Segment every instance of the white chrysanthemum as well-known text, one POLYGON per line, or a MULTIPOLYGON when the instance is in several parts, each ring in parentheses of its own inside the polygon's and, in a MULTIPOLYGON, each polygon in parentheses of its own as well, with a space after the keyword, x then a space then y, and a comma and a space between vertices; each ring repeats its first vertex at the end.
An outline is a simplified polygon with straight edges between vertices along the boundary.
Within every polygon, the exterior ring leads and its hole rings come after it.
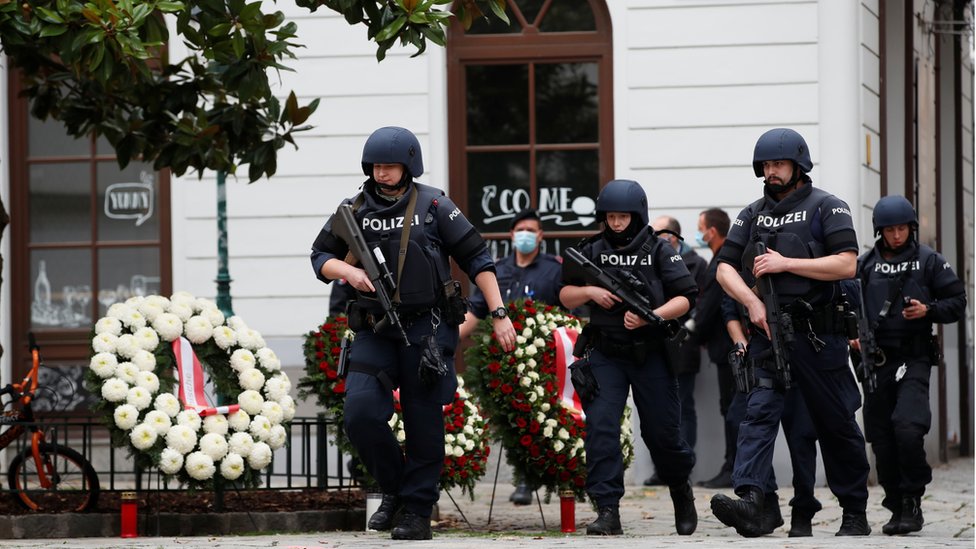
POLYGON ((168 342, 172 342, 181 336, 183 331, 183 322, 179 317, 171 313, 162 313, 152 323, 152 327, 156 330, 160 338, 168 342))
POLYGON ((210 300, 200 297, 196 297, 193 302, 192 307, 195 312, 199 312, 208 310, 213 309, 217 309, 216 303, 210 300))
POLYGON ((102 397, 110 402, 118 402, 126 400, 129 388, 128 383, 118 378, 114 377, 106 380, 101 387, 101 391, 102 397))
POLYGON ((145 301, 138 306, 139 312, 144 316, 147 322, 151 324, 159 315, 165 313, 165 308, 149 301, 145 301))
POLYGON ((126 299, 124 303, 129 306, 134 308, 138 308, 138 305, 145 301, 145 297, 140 295, 134 295, 126 299))
POLYGON ((282 425, 274 425, 271 429, 269 437, 267 441, 270 447, 274 450, 281 448, 285 444, 287 437, 287 433, 285 429, 282 425))
POLYGON ((129 389, 128 388, 126 400, 128 404, 131 404, 141 411, 149 406, 152 401, 152 394, 143 387, 136 386, 129 389))
POLYGON ((264 388, 264 393, 269 399, 281 402, 287 395, 290 383, 286 379, 276 375, 266 381, 264 388))
POLYGON ((262 406, 260 414, 267 418, 273 426, 281 423, 284 415, 284 411, 282 407, 278 402, 272 401, 266 401, 262 406))
POLYGON ((166 435, 172 426, 172 422, 170 416, 161 410, 152 410, 146 414, 144 423, 153 427, 159 435, 166 435))
POLYGON ((132 358, 131 360, 140 371, 154 371, 156 364, 156 359, 153 353, 145 350, 139 350, 132 358))
POLYGON ((260 393, 254 390, 244 390, 238 397, 238 401, 240 408, 251 415, 259 414, 265 400, 260 393))
POLYGON ((127 384, 134 385, 136 380, 136 376, 140 371, 132 362, 121 362, 116 367, 116 376, 126 382, 127 384))
POLYGON ((188 453, 196 446, 197 440, 196 432, 188 426, 184 425, 174 425, 169 430, 166 436, 166 445, 184 455, 188 453))
POLYGON ((290 422, 294 417, 296 413, 296 408, 294 400, 288 395, 284 395, 279 401, 283 411, 283 422, 290 422))
POLYGON ((209 320, 201 316, 193 316, 187 320, 185 327, 186 338, 193 343, 200 344, 209 340, 213 334, 213 327, 209 320))
POLYGON ((123 430, 128 430, 133 428, 138 421, 139 415, 139 411, 133 406, 129 404, 123 404, 116 408, 113 414, 114 420, 117 427, 123 430))
POLYGON ((269 381, 278 380, 274 382, 276 387, 280 382, 281 386, 281 391, 285 394, 289 393, 291 389, 291 382, 286 373, 282 371, 275 374, 269 381))
POLYGON ((228 429, 228 419, 222 414, 216 414, 205 417, 203 421, 203 429, 205 433, 212 434, 217 434, 222 436, 226 436, 228 429))
POLYGON ((152 447, 155 443, 158 437, 157 433, 153 427, 145 423, 141 423, 133 428, 130 434, 130 440, 135 448, 139 450, 146 450, 152 447))
POLYGON ((256 368, 252 368, 240 372, 238 378, 240 387, 246 390, 258 391, 264 386, 265 380, 264 374, 256 368))
POLYGON ((171 307, 173 305, 180 304, 192 307, 192 305, 195 301, 196 297, 190 293, 186 291, 180 290, 171 295, 170 300, 171 307))
POLYGON ((254 368, 256 364, 256 359, 253 353, 246 349, 237 349, 232 354, 230 360, 230 365, 236 372, 240 373, 254 368))
POLYGON ((112 317, 103 317, 96 322, 95 327, 95 331, 96 335, 105 334, 110 334, 118 337, 122 332, 122 323, 118 318, 112 317))
POLYGON ((157 396, 154 403, 154 408, 164 412, 171 418, 175 418, 181 411, 181 406, 176 396, 170 393, 164 393, 157 396))
POLYGON ((120 319, 124 325, 133 331, 140 329, 146 326, 146 318, 136 308, 126 305, 125 316, 121 317, 120 319))
POLYGON ((171 475, 175 474, 182 469, 184 459, 183 454, 169 447, 163 450, 160 457, 160 461, 159 465, 160 469, 164 474, 171 475))
POLYGON ((106 379, 115 375, 115 373, 118 363, 116 356, 111 353, 97 353, 91 358, 89 366, 92 371, 101 378, 106 379))
POLYGON ((153 372, 137 370, 135 377, 135 381, 136 385, 145 389, 150 393, 153 394, 157 393, 159 389, 159 379, 153 372))
POLYGON ((241 317, 235 315, 227 319, 227 325, 231 328, 236 331, 241 331, 247 329, 247 325, 241 317))
POLYGON ((106 316, 116 318, 121 321, 123 317, 127 316, 127 310, 132 308, 127 305, 123 303, 114 303, 107 309, 106 316))
POLYGON ((200 315, 207 319, 211 326, 215 328, 223 325, 225 318, 222 312, 216 308, 208 309, 201 311, 200 315))
POLYGON ((208 455, 201 451, 197 451, 186 456, 185 467, 188 475, 194 479, 202 481, 212 478, 216 470, 213 459, 208 455))
POLYGON ((200 430, 202 423, 201 417, 197 411, 190 409, 186 409, 177 414, 177 423, 181 425, 185 425, 196 431, 200 430))
POLYGON ((115 342, 115 354, 116 354, 124 358, 131 358, 136 356, 136 351, 142 348, 134 335, 130 334, 122 334, 115 342))
POLYGON ((140 349, 147 351, 154 351, 159 343, 159 337, 154 329, 147 327, 143 327, 135 331, 134 337, 140 349))
POLYGON ((254 441, 250 434, 243 432, 239 432, 232 434, 229 440, 229 448, 230 452, 242 455, 249 455, 254 445, 254 441))
POLYGON ((92 348, 97 353, 115 353, 118 337, 110 333, 104 333, 98 334, 92 339, 92 348))
POLYGON ((555 452, 560 452, 564 449, 565 445, 561 440, 556 440, 553 444, 553 448, 555 452))
POLYGON ((255 351, 265 346, 264 340, 257 331, 249 328, 243 329, 236 329, 238 344, 242 347, 251 351, 255 351))
POLYGON ((200 440, 200 450, 215 461, 222 459, 227 454, 228 446, 226 438, 222 435, 214 433, 210 433, 204 435, 200 440))
POLYGON ((227 326, 217 326, 213 332, 213 338, 218 347, 225 350, 237 344, 237 339, 236 332, 231 328, 227 326))
POLYGON ((262 415, 257 415, 252 419, 249 431, 253 437, 260 441, 267 441, 270 437, 272 425, 268 418, 267 418, 262 415))
POLYGON ((244 461, 242 455, 235 453, 230 453, 221 460, 220 467, 221 476, 228 480, 234 481, 244 473, 244 461))
POLYGON ((178 317, 182 323, 186 323, 193 315, 193 310, 191 306, 180 303, 174 303, 169 307, 168 312, 178 317))
POLYGON ((272 461, 272 451, 269 445, 263 442, 256 442, 253 447, 247 458, 249 464, 253 469, 260 470, 267 466, 272 461))
MULTIPOLYGON (((227 417, 229 426, 235 431, 246 431, 250 425, 250 415, 245 411, 241 409, 234 413, 228 415, 227 417)), ((241 453, 246 455, 246 452, 241 453)), ((260 411, 259 407, 258 411, 260 411)))
POLYGON ((267 370, 272 371, 280 370, 281 366, 280 360, 273 350, 267 347, 262 348, 257 350, 256 354, 261 366, 267 370))

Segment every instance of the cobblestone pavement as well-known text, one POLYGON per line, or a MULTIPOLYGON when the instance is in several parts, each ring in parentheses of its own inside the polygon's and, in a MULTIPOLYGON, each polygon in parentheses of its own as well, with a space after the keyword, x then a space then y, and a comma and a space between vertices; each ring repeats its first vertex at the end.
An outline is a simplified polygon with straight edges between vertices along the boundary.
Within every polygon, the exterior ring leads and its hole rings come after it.
POLYGON ((596 516, 587 503, 578 503, 575 508, 577 533, 561 534, 558 497, 540 506, 514 507, 507 499, 512 487, 506 484, 497 487, 494 507, 490 509, 492 486, 489 482, 478 485, 474 502, 458 494, 454 498, 470 525, 470 529, 446 494, 440 501, 441 518, 432 541, 416 542, 391 541, 386 533, 364 532, 322 532, 305 534, 129 539, 107 538, 0 541, 0 547, 41 548, 223 548, 329 549, 333 548, 432 547, 483 549, 488 542, 493 547, 554 547, 621 548, 690 546, 699 549, 724 549, 730 546, 809 548, 821 547, 904 548, 912 549, 974 547, 974 463, 972 458, 961 458, 934 469, 934 480, 923 500, 925 528, 918 534, 891 537, 881 534, 881 526, 889 519, 889 513, 881 507, 882 490, 876 486, 870 488, 868 516, 873 531, 871 536, 862 538, 838 538, 833 535, 839 526, 841 513, 836 500, 826 487, 816 489, 824 509, 814 517, 814 538, 787 538, 790 489, 781 490, 780 495, 786 525, 770 536, 754 539, 741 538, 714 518, 709 509, 709 500, 716 490, 695 489, 699 518, 698 530, 693 536, 679 537, 674 532, 671 504, 667 488, 630 487, 621 504, 621 516, 625 534, 617 537, 601 538, 584 536, 585 525, 596 516), (489 509, 493 517, 488 524, 489 509))

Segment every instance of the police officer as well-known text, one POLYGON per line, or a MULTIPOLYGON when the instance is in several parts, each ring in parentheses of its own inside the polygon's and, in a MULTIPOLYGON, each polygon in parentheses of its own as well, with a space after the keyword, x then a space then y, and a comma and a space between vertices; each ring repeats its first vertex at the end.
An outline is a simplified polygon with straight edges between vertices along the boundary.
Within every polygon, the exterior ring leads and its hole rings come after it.
POLYGON ((780 303, 779 319, 788 312, 796 334, 785 344, 792 376, 796 381, 806 401, 817 405, 809 409, 822 451, 828 484, 843 509, 842 524, 836 535, 866 535, 871 532, 866 517, 868 467, 863 436, 853 415, 860 405, 860 394, 847 362, 847 341, 843 311, 837 307, 841 295, 837 281, 851 277, 855 273, 857 241, 849 208, 842 200, 814 186, 808 174, 814 166, 804 139, 795 130, 779 128, 764 133, 755 144, 753 163, 755 176, 764 178, 764 196, 740 212, 719 255, 718 280, 728 294, 745 306, 754 329, 747 356, 755 371, 757 381, 748 396, 745 420, 740 424, 733 482, 738 500, 718 493, 710 503, 715 516, 745 537, 763 534, 764 484, 770 476, 775 438, 784 408, 785 377, 773 365, 765 304, 738 272, 744 267, 758 278, 769 276, 780 303), (765 244, 768 252, 758 255, 757 242, 765 244))
POLYGON ((966 304, 965 285, 955 274, 942 255, 918 241, 916 213, 907 199, 901 196, 885 196, 877 202, 872 217, 875 234, 880 235, 874 248, 859 258, 858 275, 862 282, 867 318, 874 330, 875 339, 883 352, 885 360, 875 371, 877 387, 873 392, 866 392, 864 408, 865 433, 876 457, 878 480, 886 493, 882 504, 892 512, 891 519, 881 528, 889 536, 920 531, 924 522, 920 504, 927 484, 933 479, 925 457, 924 437, 930 429, 929 382, 931 366, 938 364, 940 348, 932 333, 933 323, 951 323, 962 319, 966 304))
MULTIPOLYGON (((695 461, 694 453, 679 434, 680 406, 677 399, 677 383, 666 362, 664 330, 647 322, 623 305, 620 298, 601 286, 590 285, 575 263, 565 260, 560 301, 568 309, 591 303, 591 320, 581 337, 589 338, 586 353, 598 390, 597 395, 583 401, 586 418, 587 492, 598 510, 598 518, 587 526, 587 534, 622 535, 618 503, 624 492, 623 480, 624 470, 620 442, 620 422, 630 391, 641 421, 641 435, 649 450, 659 475, 669 486, 675 512, 676 531, 681 535, 690 535, 697 527, 697 517, 689 475, 695 461)), ((662 239, 654 237, 648 226, 646 193, 636 181, 612 180, 604 187, 596 201, 596 217, 605 224, 603 231, 581 244, 579 252, 599 267, 611 273, 631 273, 640 280, 639 289, 651 302, 657 315, 665 319, 675 319, 686 313, 694 303, 697 287, 679 255, 662 239)))
POLYGON ((345 431, 365 466, 384 493, 382 503, 367 523, 372 530, 392 530, 392 539, 431 539, 429 516, 439 496, 438 482, 444 457, 442 406, 452 400, 457 385, 452 360, 464 307, 448 297, 443 288, 451 286, 449 258, 453 258, 483 292, 492 310, 495 336, 507 351, 514 347, 515 334, 497 287, 493 263, 483 239, 443 191, 413 181, 423 173, 421 149, 415 134, 401 127, 382 127, 371 134, 364 146, 361 165, 367 178, 360 193, 343 203, 352 205, 368 246, 381 250, 387 264, 393 265, 398 313, 410 345, 392 325, 374 332, 374 320, 383 317, 383 309, 373 293, 375 288, 364 270, 344 260, 350 247, 333 233, 334 217, 327 221, 312 246, 311 261, 317 277, 326 283, 343 278, 360 293, 350 312, 350 324, 354 331, 344 409, 345 431), (393 412, 393 390, 398 387, 407 436, 404 451, 387 423, 393 412), (430 375, 431 363, 450 370, 444 375, 430 375), (403 251, 402 269, 397 263, 403 251))
MULTIPOLYGON (((694 398, 695 386, 695 379, 701 367, 701 341, 692 334, 682 344, 680 350, 680 360, 675 370, 678 384, 681 407, 681 435, 694 451, 697 440, 697 417, 694 398)), ((681 227, 678 220, 670 216, 661 216, 651 222, 651 227, 679 253, 700 291, 703 287, 708 264, 695 250, 681 239, 681 227)), ((656 473, 644 481, 644 485, 648 486, 664 484, 656 473)), ((678 320, 690 328, 693 324, 686 323, 696 313, 694 308, 678 320)))
MULTIPOLYGON (((525 208, 514 215, 510 227, 510 235, 513 253, 497 261, 495 266, 499 289, 505 302, 526 298, 552 305, 558 305, 558 290, 561 277, 562 266, 559 258, 550 254, 542 253, 540 247, 544 237, 541 220, 536 210, 532 208, 525 208)), ((487 317, 489 310, 483 293, 475 288, 469 299, 469 309, 465 316, 465 321, 460 327, 460 335, 462 339, 469 337, 477 326, 479 320, 487 317)), ((532 490, 524 481, 520 481, 508 500, 517 505, 529 505, 532 500, 532 490)))

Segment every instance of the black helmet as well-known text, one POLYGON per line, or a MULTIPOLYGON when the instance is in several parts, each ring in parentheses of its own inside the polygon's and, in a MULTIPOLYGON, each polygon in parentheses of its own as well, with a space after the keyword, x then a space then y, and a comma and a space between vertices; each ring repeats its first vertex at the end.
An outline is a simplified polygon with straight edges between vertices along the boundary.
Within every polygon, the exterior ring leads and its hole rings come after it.
POLYGON ((606 221, 606 212, 628 212, 635 213, 640 219, 640 226, 648 226, 648 207, 646 194, 640 184, 632 180, 619 179, 610 181, 600 192, 596 202, 596 216, 598 221, 606 221))
POLYGON ((872 216, 872 222, 876 236, 885 227, 905 224, 910 225, 913 230, 918 228, 916 212, 909 201, 905 197, 898 195, 889 195, 881 198, 876 204, 872 216))
POLYGON ((424 171, 420 144, 416 136, 410 131, 404 128, 391 126, 378 129, 371 134, 364 145, 362 157, 362 165, 365 176, 373 176, 373 164, 389 164, 398 163, 403 165, 410 176, 414 178, 420 177, 424 171))
POLYGON ((766 132, 759 138, 755 146, 753 164, 756 177, 764 177, 762 162, 766 161, 791 159, 803 173, 808 173, 812 170, 813 166, 808 147, 802 136, 792 129, 784 128, 777 128, 766 132))

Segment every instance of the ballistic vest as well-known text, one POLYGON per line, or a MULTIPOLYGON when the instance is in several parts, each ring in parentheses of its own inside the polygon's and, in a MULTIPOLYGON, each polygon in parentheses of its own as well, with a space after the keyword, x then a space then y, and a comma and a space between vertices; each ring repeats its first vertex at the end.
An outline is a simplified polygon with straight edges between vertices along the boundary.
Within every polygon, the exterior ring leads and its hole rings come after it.
POLYGON ((930 304, 933 300, 927 270, 931 264, 939 263, 936 259, 936 252, 928 246, 916 244, 890 260, 883 258, 877 246, 863 257, 858 269, 865 289, 864 299, 869 319, 874 321, 896 286, 902 283, 901 290, 898 294, 891 296, 891 304, 886 318, 879 323, 875 339, 891 342, 912 335, 926 335, 931 333, 932 322, 925 318, 909 320, 902 316, 904 297, 909 297, 930 304))

